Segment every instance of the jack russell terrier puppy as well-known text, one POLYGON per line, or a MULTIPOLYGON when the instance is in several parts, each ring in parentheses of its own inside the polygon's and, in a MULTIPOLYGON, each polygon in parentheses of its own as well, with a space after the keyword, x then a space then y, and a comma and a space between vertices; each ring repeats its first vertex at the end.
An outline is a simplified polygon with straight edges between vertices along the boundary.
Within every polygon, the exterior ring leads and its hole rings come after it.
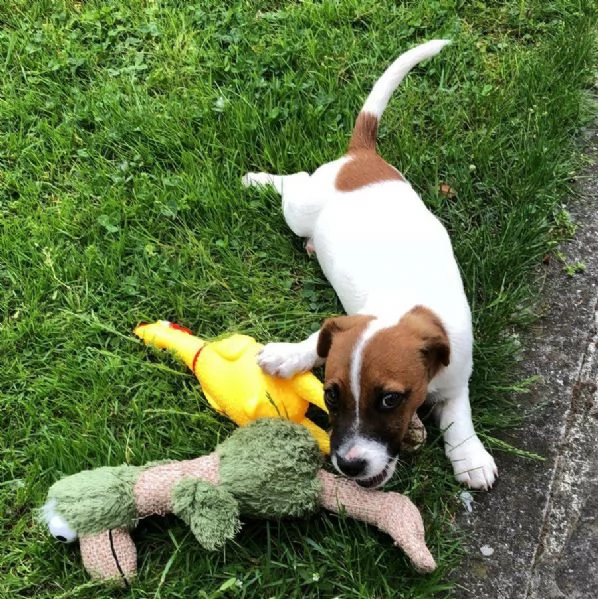
POLYGON ((496 464, 473 430, 467 384, 472 370, 472 330, 470 310, 448 233, 397 169, 387 163, 375 152, 378 123, 394 90, 416 64, 437 54, 449 41, 436 39, 405 52, 384 73, 373 88, 357 118, 346 156, 318 168, 311 176, 305 172, 288 175, 249 173, 242 179, 245 186, 272 186, 281 194, 284 219, 295 234, 307 238, 307 251, 315 252, 323 272, 336 291, 348 315, 327 319, 320 330, 300 343, 268 343, 257 358, 260 365, 267 373, 287 377, 325 363, 325 401, 331 416, 331 461, 337 470, 366 487, 379 487, 392 476, 411 417, 427 398, 435 400, 434 410, 444 437, 445 449, 458 481, 476 489, 490 489, 497 476, 496 464))

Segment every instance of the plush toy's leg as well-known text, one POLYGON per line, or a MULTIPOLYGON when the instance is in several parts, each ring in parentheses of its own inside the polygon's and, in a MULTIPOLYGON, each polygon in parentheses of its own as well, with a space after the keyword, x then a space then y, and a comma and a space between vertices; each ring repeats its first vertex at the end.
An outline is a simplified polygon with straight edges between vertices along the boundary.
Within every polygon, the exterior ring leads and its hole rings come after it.
POLYGON ((127 582, 137 574, 137 557, 135 545, 128 531, 124 529, 113 529, 93 535, 81 536, 80 541, 80 548, 84 566, 92 578, 105 580, 112 579, 127 582))
POLYGON ((398 493, 369 490, 360 487, 352 481, 337 477, 321 469, 319 474, 322 487, 320 500, 323 507, 337 514, 344 509, 349 516, 374 525, 390 535, 398 546, 402 548, 419 572, 432 572, 437 566, 425 542, 423 522, 419 511, 408 498, 398 493))
POLYGON ((310 420, 307 418, 305 418, 298 423, 307 428, 318 443, 321 450, 325 455, 329 455, 330 451, 330 442, 329 435, 322 429, 310 420))

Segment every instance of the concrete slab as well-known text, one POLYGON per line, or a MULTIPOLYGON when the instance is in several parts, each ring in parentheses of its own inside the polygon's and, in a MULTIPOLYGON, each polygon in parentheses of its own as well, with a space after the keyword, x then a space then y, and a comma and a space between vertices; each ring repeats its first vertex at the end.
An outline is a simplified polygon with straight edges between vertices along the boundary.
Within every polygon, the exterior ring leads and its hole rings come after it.
POLYGON ((587 131, 588 155, 592 162, 578 180, 579 197, 566 206, 578 226, 574 240, 562 247, 568 262, 585 262, 586 272, 568 278, 561 266, 556 260, 549 265, 544 288, 545 315, 525 339, 525 375, 537 375, 541 378, 531 393, 520 398, 520 409, 529 414, 523 427, 501 436, 516 447, 546 456, 546 461, 538 462, 498 453, 499 483, 489 494, 476 494, 473 512, 461 514, 457 522, 466 535, 469 554, 457 573, 459 585, 453 596, 465 599, 598 599, 598 248, 598 126, 594 128, 587 131), (492 555, 483 556, 480 549, 483 545, 494 549, 492 555))

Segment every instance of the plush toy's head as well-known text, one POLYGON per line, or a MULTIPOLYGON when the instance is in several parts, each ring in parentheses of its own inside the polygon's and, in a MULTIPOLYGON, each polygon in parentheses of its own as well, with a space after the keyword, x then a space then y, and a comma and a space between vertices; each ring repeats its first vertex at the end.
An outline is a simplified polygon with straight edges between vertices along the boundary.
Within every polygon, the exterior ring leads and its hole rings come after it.
POLYGON ((220 459, 220 485, 234 495, 240 505, 242 513, 250 516, 275 518, 287 516, 300 516, 317 509, 320 487, 317 474, 322 464, 322 455, 315 440, 306 429, 286 420, 272 419, 263 419, 253 423, 249 426, 237 429, 231 436, 217 447, 216 452, 220 459))
POLYGON ((146 467, 119 466, 121 467, 104 467, 80 472, 57 481, 49 490, 46 503, 43 508, 44 519, 48 522, 51 533, 61 542, 71 542, 79 536, 98 533, 115 527, 133 528, 137 521, 137 511, 133 491, 134 483, 146 467))

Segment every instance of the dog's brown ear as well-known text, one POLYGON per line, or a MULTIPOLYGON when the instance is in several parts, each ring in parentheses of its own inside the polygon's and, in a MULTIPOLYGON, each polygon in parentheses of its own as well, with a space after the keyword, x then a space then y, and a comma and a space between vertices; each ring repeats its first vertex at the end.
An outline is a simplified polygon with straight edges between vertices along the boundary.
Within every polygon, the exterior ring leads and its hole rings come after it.
POLYGON ((439 318, 430 310, 421 306, 416 306, 409 314, 414 318, 422 343, 420 350, 427 367, 429 381, 433 378, 441 368, 449 365, 450 361, 450 343, 445 329, 439 318))
POLYGON ((364 315, 354 315, 350 316, 342 316, 326 319, 321 327, 318 340, 317 351, 319 357, 323 358, 327 358, 335 335, 352 329, 358 326, 364 328, 368 322, 372 320, 374 316, 364 315))
POLYGON ((421 349, 422 354, 427 365, 428 371, 428 377, 430 381, 443 366, 448 366, 450 362, 450 347, 448 339, 445 333, 444 334, 425 339, 424 344, 421 349))

